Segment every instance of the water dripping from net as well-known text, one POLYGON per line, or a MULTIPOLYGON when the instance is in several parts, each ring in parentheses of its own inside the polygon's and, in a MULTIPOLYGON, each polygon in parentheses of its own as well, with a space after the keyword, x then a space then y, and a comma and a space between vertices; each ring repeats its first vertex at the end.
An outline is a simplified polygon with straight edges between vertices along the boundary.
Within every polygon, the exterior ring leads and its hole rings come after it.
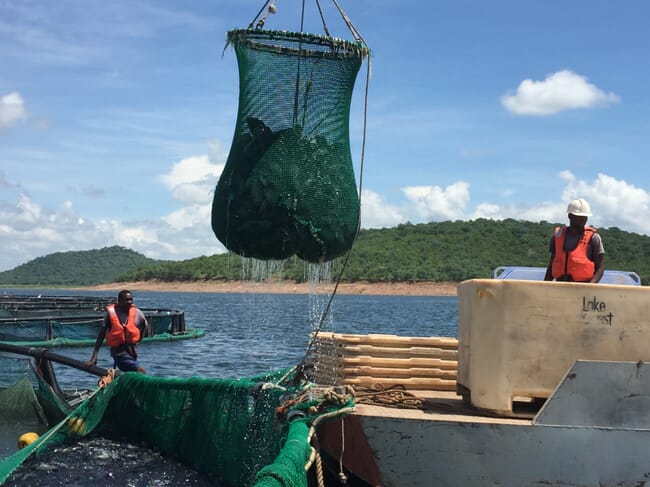
MULTIPOLYGON (((282 282, 284 266, 287 261, 265 260, 260 260, 252 258, 242 258, 242 280, 247 282, 249 291, 248 310, 255 318, 251 320, 250 333, 260 332, 268 334, 279 333, 286 333, 291 324, 285 323, 282 309, 273 306, 273 300, 277 300, 278 288, 282 282)), ((313 340, 319 332, 332 331, 334 326, 333 305, 336 278, 343 263, 343 259, 335 259, 324 263, 316 263, 304 262, 304 270, 303 279, 307 286, 307 309, 304 317, 307 322, 309 335, 308 340, 313 340)), ((264 339, 256 343, 256 348, 263 347, 264 339)), ((268 349, 267 353, 276 353, 268 349)), ((309 354, 310 345, 307 352, 309 354)))
POLYGON ((319 327, 322 329, 331 327, 332 321, 331 313, 323 317, 333 286, 333 280, 332 280, 334 261, 330 261, 323 263, 307 263, 306 269, 309 294, 309 317, 310 329, 313 334, 319 327))
POLYGON ((285 260, 261 260, 253 258, 248 258, 242 257, 241 259, 242 271, 241 269, 242 280, 251 282, 253 285, 253 292, 273 291, 273 285, 282 281, 283 272, 285 260))

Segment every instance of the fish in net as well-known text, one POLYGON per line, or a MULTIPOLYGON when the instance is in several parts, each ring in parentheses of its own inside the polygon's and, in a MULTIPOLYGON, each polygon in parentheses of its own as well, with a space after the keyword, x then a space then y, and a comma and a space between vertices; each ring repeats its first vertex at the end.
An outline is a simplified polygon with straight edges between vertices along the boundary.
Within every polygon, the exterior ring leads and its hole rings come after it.
POLYGON ((257 29, 241 29, 228 32, 228 42, 234 46, 238 61, 240 81, 239 105, 234 137, 226 164, 216 187, 212 207, 212 228, 218 239, 230 250, 242 256, 266 260, 282 260, 294 255, 310 262, 326 262, 342 255, 351 248, 359 227, 359 198, 351 159, 349 136, 349 114, 354 83, 362 61, 369 51, 362 43, 309 34, 257 29))

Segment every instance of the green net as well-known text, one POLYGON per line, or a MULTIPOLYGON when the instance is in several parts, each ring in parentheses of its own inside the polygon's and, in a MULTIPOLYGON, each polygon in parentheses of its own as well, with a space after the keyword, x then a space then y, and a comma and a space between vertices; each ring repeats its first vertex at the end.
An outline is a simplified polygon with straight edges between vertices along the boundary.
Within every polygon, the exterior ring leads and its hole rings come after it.
POLYGON ((234 137, 226 164, 215 190, 212 212, 212 227, 218 239, 230 250, 246 257, 281 260, 294 255, 311 262, 328 261, 349 250, 356 236, 359 216, 359 201, 352 164, 349 139, 349 114, 354 83, 363 58, 368 55, 368 48, 359 43, 301 33, 255 29, 229 31, 228 40, 234 47, 238 62, 240 82, 239 105, 234 137))
POLYGON ((43 379, 29 358, 10 353, 0 352, 0 423, 25 423, 25 425, 33 425, 36 429, 43 430, 48 426, 63 418, 70 412, 70 408, 58 398, 51 388, 43 379))
POLYGON ((0 390, 0 421, 10 423, 22 421, 23 422, 38 424, 47 424, 45 413, 39 401, 31 382, 25 373, 19 380, 7 387, 0 390))
POLYGON ((56 396, 52 389, 41 377, 36 371, 28 358, 0 352, 0 460, 16 451, 18 447, 18 440, 21 435, 28 432, 43 433, 52 425, 63 418, 70 412, 71 408, 56 396))
POLYGON ((91 435, 138 444, 148 445, 163 453, 174 457, 215 481, 215 485, 236 487, 251 486, 261 487, 282 486, 307 487, 307 473, 305 469, 312 452, 310 444, 310 425, 316 418, 334 413, 351 404, 327 404, 317 399, 299 402, 302 412, 297 419, 289 420, 289 407, 282 408, 282 414, 278 413, 279 405, 297 403, 283 399, 291 396, 291 391, 273 385, 288 372, 281 371, 271 374, 236 380, 159 378, 133 373, 122 374, 81 404, 67 418, 45 434, 35 443, 0 462, 0 485, 33 453, 37 454, 64 442, 91 435), (272 387, 260 387, 261 383, 272 387))
POLYGON ((47 419, 47 424, 51 426, 62 420, 64 418, 71 412, 72 407, 59 396, 48 383, 44 381, 40 375, 36 374, 36 378, 38 386, 35 390, 38 401, 47 419))

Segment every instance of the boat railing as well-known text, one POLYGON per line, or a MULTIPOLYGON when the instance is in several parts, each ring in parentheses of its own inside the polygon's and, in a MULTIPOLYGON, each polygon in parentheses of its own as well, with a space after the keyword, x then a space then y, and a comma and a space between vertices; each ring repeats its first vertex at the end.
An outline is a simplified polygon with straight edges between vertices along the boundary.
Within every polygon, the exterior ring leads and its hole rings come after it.
MULTIPOLYGON (((511 266, 500 266, 494 269, 493 275, 494 279, 523 280, 543 281, 547 268, 539 267, 511 266)), ((615 270, 605 270, 603 276, 600 281, 601 284, 609 284, 626 285, 641 286, 641 281, 640 276, 635 272, 615 270)))

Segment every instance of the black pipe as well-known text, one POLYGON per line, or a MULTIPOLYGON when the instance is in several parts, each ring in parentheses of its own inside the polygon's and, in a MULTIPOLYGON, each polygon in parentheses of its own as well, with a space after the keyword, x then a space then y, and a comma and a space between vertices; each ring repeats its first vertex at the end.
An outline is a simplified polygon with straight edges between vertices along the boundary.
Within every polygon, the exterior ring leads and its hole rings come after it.
POLYGON ((62 355, 50 352, 46 349, 42 348, 28 347, 10 344, 8 343, 0 342, 0 351, 2 351, 24 355, 28 355, 37 358, 42 358, 78 369, 100 377, 103 377, 108 374, 107 370, 93 365, 88 367, 84 362, 62 355))

